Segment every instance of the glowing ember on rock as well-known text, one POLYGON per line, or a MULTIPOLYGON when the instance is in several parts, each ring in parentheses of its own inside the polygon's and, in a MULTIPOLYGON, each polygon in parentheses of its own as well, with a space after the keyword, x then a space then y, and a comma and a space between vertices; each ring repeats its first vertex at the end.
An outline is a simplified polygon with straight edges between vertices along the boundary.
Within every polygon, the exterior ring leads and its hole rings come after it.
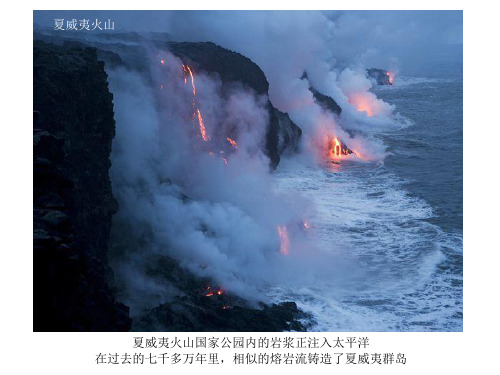
POLYGON ((224 292, 221 287, 213 288, 209 285, 207 285, 204 289, 203 293, 205 297, 210 297, 216 295, 221 296, 224 292))
POLYGON ((197 115, 200 129, 200 133, 204 141, 208 141, 210 139, 208 135, 207 136, 206 131, 203 119, 201 115, 201 113, 199 109, 197 109, 197 115))
POLYGON ((238 148, 238 145, 236 141, 228 137, 226 137, 226 138, 231 145, 236 149, 238 148))
POLYGON ((289 255, 289 248, 290 244, 287 229, 285 226, 278 225, 277 228, 278 233, 280 238, 280 253, 283 255, 289 255))
POLYGON ((394 81, 394 73, 393 73, 389 71, 387 71, 386 74, 388 78, 390 84, 393 85, 394 81))

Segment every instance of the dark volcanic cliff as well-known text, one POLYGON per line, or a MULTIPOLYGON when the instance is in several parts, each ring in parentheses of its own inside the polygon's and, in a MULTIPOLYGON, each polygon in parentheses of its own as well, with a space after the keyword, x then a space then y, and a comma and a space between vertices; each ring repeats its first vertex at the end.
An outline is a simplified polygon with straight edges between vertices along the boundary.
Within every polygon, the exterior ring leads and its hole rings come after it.
POLYGON ((34 42, 34 190, 33 194, 34 204, 34 331, 105 331, 128 330, 130 326, 127 307, 115 301, 112 289, 112 277, 107 260, 108 245, 112 214, 118 209, 112 194, 109 176, 111 146, 115 130, 112 99, 103 63, 97 60, 96 50, 53 46, 40 42, 34 42))
POLYGON ((334 99, 328 96, 322 94, 313 87, 309 81, 308 76, 305 71, 300 79, 306 79, 309 85, 309 89, 313 95, 315 101, 326 110, 328 110, 337 115, 341 115, 342 109, 334 99))
POLYGON ((388 71, 384 69, 374 68, 370 68, 366 70, 367 74, 367 76, 375 81, 377 85, 390 85, 394 84, 391 81, 388 71))
POLYGON ((198 43, 186 42, 178 43, 174 42, 170 42, 166 44, 169 51, 185 60, 188 59, 192 62, 195 62, 198 67, 208 72, 214 72, 218 74, 223 82, 239 82, 253 89, 258 95, 267 94, 269 86, 268 82, 264 74, 260 68, 248 58, 238 53, 228 50, 210 42, 202 42, 198 43))

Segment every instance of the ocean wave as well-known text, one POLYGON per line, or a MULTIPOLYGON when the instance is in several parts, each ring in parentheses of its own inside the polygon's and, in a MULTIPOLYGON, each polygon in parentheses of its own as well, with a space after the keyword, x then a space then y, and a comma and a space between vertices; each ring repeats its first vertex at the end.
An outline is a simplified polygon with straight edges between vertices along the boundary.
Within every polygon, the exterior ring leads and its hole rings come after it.
POLYGON ((271 287, 266 294, 274 301, 294 300, 303 309, 314 315, 316 323, 313 329, 320 331, 364 331, 461 330, 461 256, 453 260, 453 254, 459 254, 461 247, 461 234, 448 234, 429 221, 434 215, 432 207, 423 200, 409 195, 403 188, 404 181, 391 173, 387 168, 373 165, 347 165, 336 171, 297 168, 284 162, 276 174, 276 189, 283 191, 299 187, 303 194, 314 201, 316 213, 309 219, 315 239, 321 252, 327 254, 331 267, 331 273, 318 273, 311 284, 283 285, 271 287))

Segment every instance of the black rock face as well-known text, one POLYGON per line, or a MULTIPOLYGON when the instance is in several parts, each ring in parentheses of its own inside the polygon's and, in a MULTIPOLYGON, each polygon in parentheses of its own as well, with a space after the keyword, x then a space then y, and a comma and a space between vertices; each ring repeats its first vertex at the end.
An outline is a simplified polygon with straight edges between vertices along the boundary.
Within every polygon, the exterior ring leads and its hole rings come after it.
POLYGON ((198 43, 184 42, 180 43, 170 42, 166 44, 168 50, 185 61, 195 62, 198 68, 208 72, 213 72, 218 74, 223 82, 239 82, 252 89, 259 95, 267 94, 269 86, 267 79, 261 69, 253 62, 248 58, 238 53, 228 50, 210 42, 202 42, 198 43))
POLYGON ((367 69, 367 73, 368 77, 374 79, 378 85, 392 85, 392 83, 390 80, 390 78, 387 70, 374 68, 369 68, 371 69, 367 69))
POLYGON ((299 310, 294 302, 287 302, 269 305, 262 303, 253 306, 246 301, 211 284, 209 279, 197 277, 190 272, 181 268, 174 259, 164 256, 157 256, 147 262, 148 266, 144 271, 148 274, 154 275, 156 281, 160 281, 165 285, 169 285, 181 290, 182 294, 174 297, 168 302, 160 305, 144 313, 134 320, 133 327, 134 331, 224 331, 251 331, 268 332, 291 331, 305 331, 312 323, 311 316, 299 310))
POLYGON ((162 329, 160 330, 191 332, 205 331, 220 332, 271 332, 294 331, 305 331, 309 325, 300 322, 302 318, 309 318, 306 314, 299 310, 294 302, 286 302, 278 304, 266 305, 261 303, 258 308, 253 308, 237 306, 219 306, 216 300, 209 297, 201 297, 195 303, 185 298, 180 298, 173 302, 161 305, 154 309, 138 323, 141 329, 147 331, 162 329))
POLYGON ((112 214, 117 210, 117 204, 112 195, 109 174, 111 145, 115 130, 112 97, 109 91, 103 63, 97 61, 96 49, 61 47, 34 41, 34 162, 34 214, 34 331, 119 331, 128 330, 130 326, 127 307, 115 301, 112 289, 112 276, 107 261, 108 245, 112 214))
POLYGON ((337 115, 340 115, 342 111, 342 108, 337 104, 335 100, 328 96, 322 94, 312 87, 310 87, 310 91, 312 92, 315 99, 322 107, 332 112, 337 115))
POLYGON ((328 110, 335 114, 340 116, 342 109, 333 98, 322 94, 314 88, 308 80, 308 76, 306 72, 304 72, 301 78, 307 80, 309 84, 309 89, 313 95, 316 102, 326 110, 328 110))
POLYGON ((299 144, 298 140, 300 140, 302 133, 301 128, 296 125, 290 118, 287 113, 282 112, 274 108, 274 115, 276 116, 279 127, 278 148, 278 152, 280 155, 299 152, 299 144))

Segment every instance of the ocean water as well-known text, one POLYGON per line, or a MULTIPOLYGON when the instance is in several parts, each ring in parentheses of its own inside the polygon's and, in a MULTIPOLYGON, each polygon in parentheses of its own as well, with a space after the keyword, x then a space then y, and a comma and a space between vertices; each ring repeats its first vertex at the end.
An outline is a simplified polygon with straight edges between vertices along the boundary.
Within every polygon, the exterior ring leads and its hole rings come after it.
POLYGON ((304 310, 313 314, 315 323, 311 330, 326 331, 461 331, 463 326, 462 207, 462 72, 458 70, 453 73, 430 73, 420 77, 397 77, 395 86, 376 87, 372 90, 383 100, 396 106, 396 111, 411 120, 411 125, 379 134, 391 154, 382 162, 366 164, 347 162, 322 168, 299 167, 294 163, 283 161, 276 172, 275 184, 277 191, 298 190, 313 202, 316 211, 310 219, 311 231, 321 252, 331 255, 332 263, 329 272, 319 272, 310 282, 288 287, 282 285, 271 288, 267 295, 274 301, 294 300, 304 310))

